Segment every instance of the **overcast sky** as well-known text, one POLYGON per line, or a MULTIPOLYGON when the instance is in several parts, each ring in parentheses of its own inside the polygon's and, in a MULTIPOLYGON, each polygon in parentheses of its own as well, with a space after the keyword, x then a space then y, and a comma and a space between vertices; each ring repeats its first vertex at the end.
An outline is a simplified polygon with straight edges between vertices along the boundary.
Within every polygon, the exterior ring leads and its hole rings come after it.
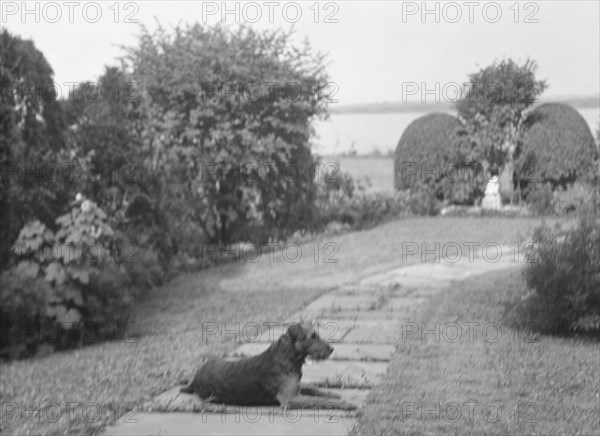
MULTIPOLYGON (((2 1, 1 27, 19 36, 32 39, 52 65, 57 84, 97 79, 106 64, 113 64, 121 52, 118 46, 134 44, 139 24, 126 22, 128 18, 154 29, 157 20, 166 26, 182 23, 224 21, 232 25, 237 21, 257 21, 251 25, 262 28, 295 26, 297 40, 307 38, 314 47, 329 55, 329 74, 340 89, 336 95, 342 104, 411 100, 420 99, 423 82, 427 89, 434 89, 438 82, 441 90, 448 84, 466 82, 467 74, 506 56, 522 62, 529 56, 539 63, 538 77, 547 79, 550 85, 544 96, 593 95, 600 93, 600 1, 492 2, 426 2, 429 13, 423 16, 422 2, 281 2, 227 3, 227 9, 240 12, 225 14, 221 2, 121 2, 115 7, 113 2, 79 2, 71 9, 61 1, 54 3, 26 3, 31 12, 23 17, 22 2, 2 1), (410 82, 420 84, 417 92, 408 88, 410 82)), ((446 87, 449 96, 453 87, 446 87)), ((426 95, 428 102, 435 98, 426 95)))

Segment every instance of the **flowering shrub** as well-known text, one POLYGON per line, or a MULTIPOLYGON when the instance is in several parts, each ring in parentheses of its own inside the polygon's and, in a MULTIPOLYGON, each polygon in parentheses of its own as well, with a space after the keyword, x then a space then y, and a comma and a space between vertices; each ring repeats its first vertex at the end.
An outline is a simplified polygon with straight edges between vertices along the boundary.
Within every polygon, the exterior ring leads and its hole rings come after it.
MULTIPOLYGON (((45 334, 49 323, 71 334, 63 336, 68 339, 50 344, 54 349, 72 346, 72 341, 83 342, 83 338, 72 330, 92 323, 100 334, 117 326, 106 323, 123 321, 131 296, 124 273, 111 257, 110 246, 113 230, 108 224, 106 214, 94 202, 84 199, 79 194, 71 210, 55 220, 59 228, 54 232, 39 221, 28 222, 22 229, 13 248, 21 261, 2 275, 2 318, 9 321, 2 328, 16 330, 21 333, 25 331, 40 331, 41 335, 36 335, 34 343, 26 344, 29 350, 48 340, 45 334)), ((3 334, 1 348, 13 345, 3 334)))

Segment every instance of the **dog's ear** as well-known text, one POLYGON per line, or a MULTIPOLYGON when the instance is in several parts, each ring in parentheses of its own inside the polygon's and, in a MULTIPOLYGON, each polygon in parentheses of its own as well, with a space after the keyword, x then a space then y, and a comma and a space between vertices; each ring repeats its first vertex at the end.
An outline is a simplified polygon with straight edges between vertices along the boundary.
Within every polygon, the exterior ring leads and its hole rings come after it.
POLYGON ((301 338, 302 334, 302 327, 301 325, 297 323, 292 323, 288 328, 286 332, 286 335, 288 339, 292 342, 294 342, 301 338))

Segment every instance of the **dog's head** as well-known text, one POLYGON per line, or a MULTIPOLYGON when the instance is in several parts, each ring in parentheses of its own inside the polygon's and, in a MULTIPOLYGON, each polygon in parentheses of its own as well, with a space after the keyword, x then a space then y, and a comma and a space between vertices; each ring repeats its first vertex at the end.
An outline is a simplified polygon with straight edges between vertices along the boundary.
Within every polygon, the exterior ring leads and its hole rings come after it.
POLYGON ((302 358, 309 357, 315 360, 323 360, 328 358, 333 352, 333 348, 327 343, 320 338, 316 330, 312 327, 298 323, 294 323, 288 327, 284 338, 287 341, 293 346, 295 350, 302 358))

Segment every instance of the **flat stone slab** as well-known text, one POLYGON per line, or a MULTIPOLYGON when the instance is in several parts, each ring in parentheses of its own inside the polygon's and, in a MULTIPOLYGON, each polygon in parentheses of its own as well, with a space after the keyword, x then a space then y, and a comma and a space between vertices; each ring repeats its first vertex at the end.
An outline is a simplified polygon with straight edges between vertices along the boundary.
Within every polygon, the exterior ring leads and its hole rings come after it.
POLYGON ((388 288, 383 288, 379 286, 363 285, 358 283, 354 284, 349 284, 343 285, 339 288, 331 293, 332 295, 351 296, 374 295, 380 294, 386 292, 388 288))
MULTIPOLYGON (((382 344, 363 344, 341 343, 332 344, 334 351, 328 360, 355 360, 378 361, 389 361, 395 350, 394 345, 382 344)), ((234 357, 246 357, 258 355, 264 351, 269 347, 269 343, 248 343, 239 347, 228 355, 234 357)))
POLYGON ((344 310, 327 315, 331 320, 398 320, 402 318, 400 314, 380 309, 368 311, 352 310, 344 310))
POLYGON ((317 363, 311 365, 310 363, 303 366, 303 373, 302 380, 304 383, 313 384, 320 386, 353 388, 367 388, 376 385, 382 375, 387 370, 388 362, 343 361, 334 361, 328 360, 317 363))
POLYGON ((420 277, 438 280, 453 280, 460 276, 462 272, 458 269, 455 269, 452 264, 423 263, 400 268, 391 271, 395 276, 402 277, 420 277))
POLYGON ((361 283, 374 285, 375 284, 382 286, 398 286, 408 288, 421 288, 425 287, 432 288, 442 288, 448 286, 448 280, 441 280, 420 276, 409 276, 396 273, 397 269, 393 271, 389 272, 364 279, 361 283))
MULTIPOLYGON (((221 404, 204 402, 196 395, 180 393, 180 389, 184 385, 178 385, 166 391, 152 399, 151 402, 145 405, 148 410, 154 412, 180 412, 197 413, 211 415, 222 413, 231 414, 238 414, 254 416, 283 415, 287 413, 293 413, 283 410, 279 405, 259 406, 242 406, 221 404)), ((339 395, 346 402, 354 404, 359 407, 364 403, 369 390, 363 389, 352 389, 320 388, 325 391, 339 395)), ((325 410, 332 410, 334 406, 334 400, 332 399, 331 407, 326 409, 304 409, 301 413, 305 416, 318 416, 325 410)), ((338 416, 356 416, 356 410, 334 410, 338 416)))
POLYGON ((398 340, 401 334, 401 330, 400 323, 395 321, 362 321, 361 324, 354 328, 345 336, 344 341, 348 342, 357 343, 386 344, 395 344, 398 340))
POLYGON ((317 416, 306 414, 307 410, 290 410, 286 416, 274 415, 239 414, 187 413, 138 413, 128 420, 138 422, 120 422, 115 426, 107 428, 106 434, 117 436, 158 435, 258 435, 322 435, 326 436, 335 435, 347 435, 355 424, 355 418, 336 415, 340 411, 324 411, 317 416))
POLYGON ((369 295, 351 296, 343 296, 331 294, 325 294, 310 304, 301 312, 306 316, 315 318, 321 316, 330 314, 342 310, 370 310, 377 309, 382 302, 378 296, 369 295))
POLYGON ((398 311, 402 311, 409 312, 417 307, 422 304, 428 301, 428 298, 421 297, 411 298, 397 298, 396 297, 388 299, 382 307, 382 310, 398 311))
POLYGON ((419 289, 415 289, 413 293, 412 293, 407 297, 412 298, 428 298, 438 293, 439 293, 442 288, 417 288, 419 289))
MULTIPOLYGON (((333 343, 340 342, 342 339, 349 331, 351 329, 357 325, 354 320, 349 320, 329 318, 325 319, 315 319, 311 324, 311 327, 318 333, 322 340, 333 343)), ((276 334, 267 334, 261 335, 251 342, 249 343, 271 343, 278 340, 282 335, 285 329, 282 328, 274 332, 276 334)), ((297 319, 295 320, 302 318, 298 315, 295 316, 290 319, 297 319)))
POLYGON ((334 351, 329 359, 336 360, 348 360, 371 361, 381 361, 385 362, 390 361, 395 351, 395 345, 389 344, 367 344, 345 343, 340 343, 334 345, 334 351))

